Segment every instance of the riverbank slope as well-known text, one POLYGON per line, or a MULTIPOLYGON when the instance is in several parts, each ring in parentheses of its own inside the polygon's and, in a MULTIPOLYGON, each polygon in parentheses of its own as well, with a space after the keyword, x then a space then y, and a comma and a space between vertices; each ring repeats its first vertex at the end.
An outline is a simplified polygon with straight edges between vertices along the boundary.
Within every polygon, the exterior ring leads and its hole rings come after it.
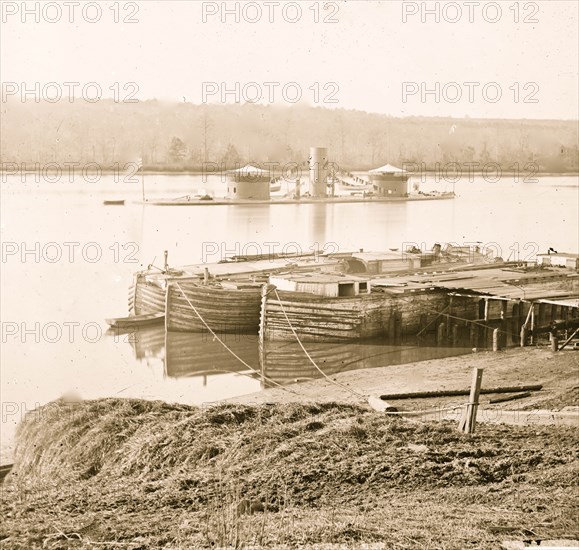
MULTIPOLYGON (((515 426, 478 424, 474 436, 459 433, 454 422, 416 422, 375 412, 342 387, 325 380, 290 387, 294 394, 278 389, 243 398, 249 403, 262 399, 261 404, 220 404, 203 408, 129 399, 52 403, 29 417, 19 430, 15 469, 4 482, 0 503, 3 522, 0 533, 2 548, 144 548, 278 547, 359 548, 364 542, 378 548, 499 548, 504 540, 579 539, 577 479, 579 434, 576 426, 515 426), (240 513, 242 500, 259 501, 265 510, 251 515, 240 513)), ((342 385, 371 393, 468 385, 472 365, 486 363, 483 382, 512 385, 512 380, 543 383, 546 389, 535 403, 543 409, 550 399, 554 409, 574 405, 578 369, 575 352, 555 354, 538 348, 497 354, 483 354, 347 373, 334 377, 342 385)), ((532 401, 517 406, 532 407, 532 401)))

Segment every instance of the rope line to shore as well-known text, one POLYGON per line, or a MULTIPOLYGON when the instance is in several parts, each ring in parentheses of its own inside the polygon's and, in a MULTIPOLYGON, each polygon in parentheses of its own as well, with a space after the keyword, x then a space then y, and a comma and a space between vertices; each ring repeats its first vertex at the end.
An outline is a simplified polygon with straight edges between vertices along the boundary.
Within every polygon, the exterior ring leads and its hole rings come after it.
POLYGON ((300 395, 298 393, 291 390, 274 380, 266 376, 255 369, 240 357, 219 338, 206 322, 191 302, 186 294, 180 286, 178 282, 175 281, 175 285, 183 295, 185 299, 194 312, 199 318, 203 324, 218 342, 231 354, 245 366, 250 370, 261 377, 263 379, 277 386, 283 390, 296 395, 300 395))
POLYGON ((312 364, 318 371, 322 376, 330 382, 353 394, 362 399, 366 399, 366 395, 358 392, 330 378, 316 363, 303 345, 291 323, 276 288, 274 290, 276 296, 282 312, 288 324, 288 325, 301 348, 312 364))

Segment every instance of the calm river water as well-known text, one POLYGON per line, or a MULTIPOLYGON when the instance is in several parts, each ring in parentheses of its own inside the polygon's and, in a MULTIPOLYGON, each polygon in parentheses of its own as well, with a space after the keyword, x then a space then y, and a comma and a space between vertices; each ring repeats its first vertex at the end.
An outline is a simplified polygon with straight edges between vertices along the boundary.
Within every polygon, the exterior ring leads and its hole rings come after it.
MULTIPOLYGON (((79 177, 73 182, 36 182, 33 174, 24 182, 13 176, 2 183, 2 293, 1 300, 2 334, 1 381, 3 463, 12 446, 14 426, 25 412, 71 391, 85 398, 127 396, 201 404, 259 390, 260 381, 237 373, 239 365, 214 347, 215 343, 199 336, 188 339, 179 334, 166 339, 162 330, 145 330, 135 342, 123 335, 107 335, 104 318, 127 314, 127 292, 132 273, 152 263, 162 267, 164 249, 169 251, 169 265, 219 260, 228 253, 308 250, 385 250, 413 242, 430 248, 435 241, 462 243, 479 241, 506 258, 530 258, 551 246, 560 251, 578 252, 579 189, 576 177, 543 177, 536 183, 515 182, 510 177, 493 184, 481 178, 456 183, 457 199, 445 201, 369 204, 171 207, 144 206, 132 203, 141 197, 140 184, 115 182, 113 176, 104 176, 96 183, 79 177), (126 198, 126 206, 103 206, 103 199, 126 198)), ((345 347, 342 370, 412 361, 462 351, 425 348, 394 348, 375 343, 345 347)), ((219 194, 227 186, 217 178, 204 183, 199 176, 148 176, 144 177, 148 197, 175 197, 210 190, 219 194)), ((255 341, 248 339, 230 343, 248 362, 257 361, 255 341)), ((303 379, 314 376, 304 357, 303 379)), ((426 182, 421 188, 438 187, 434 182, 426 182)))

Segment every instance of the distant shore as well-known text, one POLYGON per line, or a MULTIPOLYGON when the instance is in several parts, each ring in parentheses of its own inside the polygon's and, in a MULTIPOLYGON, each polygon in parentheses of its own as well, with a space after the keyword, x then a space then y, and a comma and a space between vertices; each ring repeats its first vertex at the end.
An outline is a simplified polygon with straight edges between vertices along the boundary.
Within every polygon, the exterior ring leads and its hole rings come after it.
MULTIPOLYGON (((197 176, 214 176, 227 177, 227 171, 219 172, 205 171, 201 168, 189 169, 166 169, 144 168, 130 175, 134 176, 146 175, 180 176, 184 175, 197 176)), ((579 171, 569 172, 553 172, 547 171, 527 172, 523 170, 518 171, 502 169, 502 176, 509 176, 518 175, 520 179, 536 177, 572 177, 579 176, 579 171)), ((100 173, 106 175, 125 175, 131 172, 108 167, 102 167, 97 170, 91 167, 96 163, 88 162, 74 167, 76 172, 82 171, 88 174, 100 173)), ((13 175, 23 173, 56 173, 58 169, 42 168, 36 168, 31 165, 13 175)), ((423 175, 436 175, 441 173, 440 169, 426 169, 416 173, 408 172, 410 177, 423 175)), ((468 171, 464 169, 463 176, 481 176, 485 173, 481 170, 468 171)), ((368 173, 370 169, 356 169, 344 170, 349 173, 360 174, 368 173)), ((9 163, 0 163, 0 174, 9 174, 14 171, 4 168, 9 163)), ((307 175, 309 171, 307 167, 302 167, 301 177, 307 175)), ((67 165, 63 163, 60 168, 63 172, 67 172, 67 165)), ((273 170, 273 177, 278 177, 279 170, 273 170)), ((19 170, 22 168, 21 163, 17 163, 19 170)))

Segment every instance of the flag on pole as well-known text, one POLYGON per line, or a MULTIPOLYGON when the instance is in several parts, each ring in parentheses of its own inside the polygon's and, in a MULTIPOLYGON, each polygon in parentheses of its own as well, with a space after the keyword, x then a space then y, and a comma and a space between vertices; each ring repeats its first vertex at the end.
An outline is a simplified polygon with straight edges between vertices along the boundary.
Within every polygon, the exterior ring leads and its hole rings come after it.
POLYGON ((141 179, 142 195, 142 199, 144 203, 145 201, 145 189, 144 178, 144 174, 142 171, 143 164, 142 157, 139 157, 136 162, 137 166, 137 172, 141 171, 141 179))

